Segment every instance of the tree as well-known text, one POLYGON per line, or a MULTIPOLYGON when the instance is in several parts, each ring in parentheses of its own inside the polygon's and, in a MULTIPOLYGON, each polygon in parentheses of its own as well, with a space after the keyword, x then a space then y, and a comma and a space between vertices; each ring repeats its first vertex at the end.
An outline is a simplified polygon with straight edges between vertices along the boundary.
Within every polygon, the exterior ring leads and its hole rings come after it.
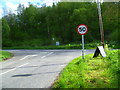
POLYGON ((7 19, 2 19, 2 38, 4 47, 5 46, 9 46, 6 44, 8 44, 10 32, 10 28, 6 20, 7 19))

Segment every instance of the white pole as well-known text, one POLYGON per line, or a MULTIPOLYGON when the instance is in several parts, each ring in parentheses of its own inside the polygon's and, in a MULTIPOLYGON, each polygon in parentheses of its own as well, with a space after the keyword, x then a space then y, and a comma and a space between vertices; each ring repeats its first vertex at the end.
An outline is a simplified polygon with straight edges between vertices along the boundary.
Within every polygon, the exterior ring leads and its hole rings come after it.
POLYGON ((82 59, 84 59, 84 35, 82 35, 82 59))

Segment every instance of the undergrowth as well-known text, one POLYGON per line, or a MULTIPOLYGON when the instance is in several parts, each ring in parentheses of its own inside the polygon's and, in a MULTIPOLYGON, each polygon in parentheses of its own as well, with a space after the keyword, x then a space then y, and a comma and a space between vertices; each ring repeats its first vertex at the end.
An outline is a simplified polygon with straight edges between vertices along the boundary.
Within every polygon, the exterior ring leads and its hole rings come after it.
POLYGON ((84 60, 83 58, 79 57, 75 59, 67 65, 67 67, 63 70, 58 78, 53 85, 53 88, 118 88, 120 85, 119 86, 120 74, 120 69, 118 60, 118 55, 120 50, 113 50, 111 51, 107 51, 107 56, 108 57, 104 58, 99 55, 98 57, 94 58, 93 59, 93 54, 86 55, 84 60))

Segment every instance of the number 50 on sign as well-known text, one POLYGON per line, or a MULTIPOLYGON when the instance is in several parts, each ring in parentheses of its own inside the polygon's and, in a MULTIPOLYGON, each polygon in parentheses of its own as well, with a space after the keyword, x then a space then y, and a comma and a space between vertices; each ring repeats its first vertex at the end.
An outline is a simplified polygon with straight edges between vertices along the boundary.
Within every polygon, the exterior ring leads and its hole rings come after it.
POLYGON ((84 35, 88 32, 88 28, 85 24, 81 24, 77 27, 76 31, 79 33, 77 34, 84 35))
POLYGON ((88 28, 85 24, 81 24, 77 27, 76 32, 77 30, 78 34, 82 35, 82 59, 84 59, 84 35, 88 32, 88 28))

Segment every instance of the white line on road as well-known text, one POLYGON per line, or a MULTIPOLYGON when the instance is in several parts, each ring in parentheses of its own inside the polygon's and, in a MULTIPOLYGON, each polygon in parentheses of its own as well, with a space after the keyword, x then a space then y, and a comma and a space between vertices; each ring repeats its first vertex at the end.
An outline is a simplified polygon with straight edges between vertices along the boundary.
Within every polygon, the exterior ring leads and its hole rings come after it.
POLYGON ((54 53, 52 52, 46 55, 41 57, 42 59, 54 53))
POLYGON ((28 63, 24 64, 17 67, 20 67, 24 66, 30 63, 28 63))
POLYGON ((27 55, 31 57, 37 56, 39 55, 27 55))
POLYGON ((27 58, 28 57, 33 57, 38 55, 28 55, 24 57, 19 60, 23 60, 27 58))
POLYGON ((12 69, 0 74, 1 75, 2 75, 9 72, 14 70, 18 68, 13 68, 15 69, 12 69))
POLYGON ((21 59, 19 60, 23 60, 29 56, 25 56, 25 57, 21 59))
POLYGON ((40 58, 45 58, 47 56, 43 56, 40 58))
POLYGON ((24 64, 12 69, 0 74, 1 75, 5 74, 9 72, 17 69, 18 68, 26 65, 30 63, 26 63, 24 64))
MULTIPOLYGON (((25 63, 27 64, 24 64, 12 69, 0 74, 1 75, 2 75, 9 72, 17 69, 18 68, 26 65, 30 63, 25 63)), ((32 57, 37 56, 39 55, 28 55, 24 57, 19 60, 23 60, 27 58, 28 57, 32 57)))
MULTIPOLYGON (((2 75, 9 72, 17 69, 18 68, 26 65, 30 63, 26 63, 24 64, 12 69, 0 74, 1 75, 2 75)), ((28 55, 24 57, 19 60, 23 60, 27 58, 28 57, 33 57, 38 55, 28 55)), ((54 53, 52 52, 50 52, 50 53, 40 58, 44 58, 54 53)))

